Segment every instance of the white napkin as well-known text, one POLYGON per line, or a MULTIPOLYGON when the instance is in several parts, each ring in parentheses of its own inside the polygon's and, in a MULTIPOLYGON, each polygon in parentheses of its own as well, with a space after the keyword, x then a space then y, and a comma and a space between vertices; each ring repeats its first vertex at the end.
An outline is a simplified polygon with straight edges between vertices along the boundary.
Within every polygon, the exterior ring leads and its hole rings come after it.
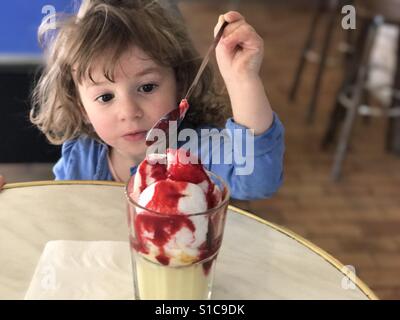
POLYGON ((41 256, 24 299, 134 299, 131 263, 129 247, 129 242, 104 241, 51 241, 47 243, 41 256))

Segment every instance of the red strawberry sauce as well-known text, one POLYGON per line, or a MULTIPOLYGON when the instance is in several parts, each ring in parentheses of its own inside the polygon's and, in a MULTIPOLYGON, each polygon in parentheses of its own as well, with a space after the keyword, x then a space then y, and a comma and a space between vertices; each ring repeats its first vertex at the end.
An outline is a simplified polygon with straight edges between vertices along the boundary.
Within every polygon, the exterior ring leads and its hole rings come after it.
MULTIPOLYGON (((156 258, 159 263, 163 265, 169 265, 171 259, 165 254, 164 247, 174 236, 177 232, 183 228, 188 228, 193 234, 196 231, 195 226, 188 216, 178 210, 178 205, 180 198, 184 196, 183 192, 186 188, 188 183, 198 184, 207 181, 208 188, 206 194, 208 209, 215 207, 217 203, 217 199, 214 195, 214 190, 215 186, 200 163, 195 164, 191 163, 187 164, 180 163, 178 157, 176 162, 169 166, 168 172, 166 164, 149 164, 146 159, 139 167, 138 174, 140 174, 141 180, 140 193, 146 188, 146 177, 148 174, 158 182, 155 188, 153 197, 145 207, 158 213, 146 212, 136 215, 134 224, 136 239, 131 239, 131 244, 135 250, 144 254, 149 254, 146 242, 150 242, 159 249, 159 254, 156 258), (152 234, 151 238, 145 237, 144 234, 152 234)), ((215 233, 212 219, 209 218, 207 238, 205 242, 201 246, 198 261, 202 261, 211 257, 217 252, 221 244, 221 237, 217 238, 215 233)), ((214 260, 213 258, 203 264, 204 274, 208 274, 214 260)))

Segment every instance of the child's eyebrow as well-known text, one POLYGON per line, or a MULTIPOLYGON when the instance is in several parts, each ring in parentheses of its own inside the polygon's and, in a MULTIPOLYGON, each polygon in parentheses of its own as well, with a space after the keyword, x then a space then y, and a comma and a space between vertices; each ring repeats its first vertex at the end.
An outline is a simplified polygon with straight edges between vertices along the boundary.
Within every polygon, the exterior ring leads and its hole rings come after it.
MULTIPOLYGON (((146 68, 145 68, 135 74, 135 77, 139 77, 143 76, 147 74, 154 73, 160 73, 160 68, 156 66, 151 66, 146 68)), ((102 81, 104 82, 92 82, 86 87, 88 88, 96 86, 99 86, 107 83, 107 81, 102 81)))
POLYGON ((86 85, 86 87, 87 89, 93 87, 99 86, 108 83, 106 82, 90 82, 90 83, 86 85))
POLYGON ((152 66, 145 68, 134 75, 137 77, 145 75, 151 73, 158 73, 160 72, 160 68, 155 66, 152 66))

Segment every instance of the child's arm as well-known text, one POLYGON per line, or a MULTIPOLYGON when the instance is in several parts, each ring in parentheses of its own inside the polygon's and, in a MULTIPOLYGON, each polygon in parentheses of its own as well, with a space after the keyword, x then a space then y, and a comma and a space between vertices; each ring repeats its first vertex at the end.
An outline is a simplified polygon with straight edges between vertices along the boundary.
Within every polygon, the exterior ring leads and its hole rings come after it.
MULTIPOLYGON (((208 170, 213 172, 227 182, 230 188, 232 198, 243 200, 251 200, 267 198, 271 197, 279 188, 282 184, 283 180, 284 133, 284 129, 277 115, 274 113, 273 122, 270 128, 261 134, 254 136, 244 126, 237 124, 231 117, 227 121, 224 129, 218 129, 214 128, 210 130, 208 135, 202 135, 202 130, 207 128, 199 128, 200 135, 200 154, 202 162, 208 170)), ((195 144, 191 148, 195 151, 199 145, 195 144)))
POLYGON ((53 168, 53 172, 55 176, 55 180, 113 180, 108 170, 107 157, 107 148, 103 145, 88 137, 80 137, 80 138, 67 141, 62 145, 62 156, 58 161, 53 168))
POLYGON ((219 21, 215 29, 216 34, 224 20, 229 22, 216 49, 216 55, 219 69, 224 80, 230 97, 234 121, 238 124, 253 130, 256 136, 266 131, 271 125, 273 121, 273 113, 266 95, 259 74, 264 52, 264 45, 263 40, 238 12, 231 11, 219 17, 219 21))
POLYGON ((233 119, 228 119, 226 126, 229 138, 218 148, 209 148, 209 161, 208 170, 212 171, 229 183, 232 198, 245 200, 260 199, 269 197, 277 191, 283 182, 284 129, 277 115, 273 113, 265 92, 259 73, 263 58, 264 46, 263 40, 238 12, 229 12, 221 16, 215 29, 216 33, 224 20, 229 23, 224 31, 223 36, 216 49, 216 53, 219 69, 224 80, 230 97, 233 114, 233 119), (245 153, 246 159, 246 165, 244 166, 236 155, 243 154, 243 146, 247 144, 247 138, 250 134, 247 129, 254 129, 254 150, 245 153), (217 159, 226 157, 221 155, 227 150, 228 160, 233 159, 231 163, 224 161, 218 162, 217 159), (247 173, 238 173, 243 167, 250 168, 247 173))

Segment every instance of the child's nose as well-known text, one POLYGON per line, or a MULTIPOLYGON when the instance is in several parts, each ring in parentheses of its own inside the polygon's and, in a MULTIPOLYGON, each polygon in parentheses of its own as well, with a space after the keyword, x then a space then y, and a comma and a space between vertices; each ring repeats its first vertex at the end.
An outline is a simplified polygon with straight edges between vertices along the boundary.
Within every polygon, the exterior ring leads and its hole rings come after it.
POLYGON ((119 116, 121 121, 131 120, 135 120, 139 119, 143 117, 143 110, 137 102, 132 99, 127 99, 121 103, 119 116))

